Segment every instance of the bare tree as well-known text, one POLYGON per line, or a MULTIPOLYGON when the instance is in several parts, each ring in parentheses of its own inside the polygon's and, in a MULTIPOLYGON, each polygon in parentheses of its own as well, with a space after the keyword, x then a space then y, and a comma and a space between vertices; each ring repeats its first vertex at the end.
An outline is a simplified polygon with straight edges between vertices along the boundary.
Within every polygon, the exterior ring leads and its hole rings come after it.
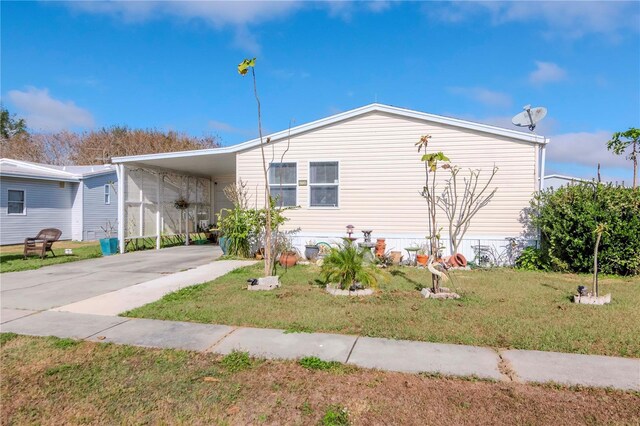
POLYGON ((237 183, 235 182, 226 186, 223 190, 225 195, 232 203, 236 207, 243 209, 249 209, 249 192, 247 188, 247 182, 244 182, 241 178, 237 183))
MULTIPOLYGON (((449 159, 443 152, 428 153, 427 150, 431 135, 423 135, 415 145, 418 147, 418 152, 425 151, 420 160, 425 163, 425 184, 421 193, 422 197, 427 201, 429 221, 428 229, 429 233, 428 237, 430 249, 430 257, 429 262, 432 263, 439 257, 440 245, 440 230, 437 224, 437 212, 436 203, 437 199, 436 192, 436 176, 439 168, 444 169, 451 168, 448 163, 449 159), (440 165, 439 162, 445 163, 440 165)), ((443 274, 434 273, 431 266, 428 270, 432 271, 432 291, 437 294, 440 290, 440 281, 443 274)))
POLYGON ((153 129, 142 130, 119 126, 81 133, 76 133, 64 130, 56 133, 18 133, 8 138, 2 138, 2 156, 15 159, 57 165, 70 165, 74 164, 85 165, 110 163, 112 157, 213 148, 220 146, 212 136, 197 137, 175 132, 165 132, 153 129))
POLYGON ((494 188, 491 192, 487 192, 491 183, 497 173, 498 168, 494 166, 491 175, 484 185, 480 185, 480 180, 481 170, 469 169, 469 177, 464 177, 461 186, 458 181, 459 174, 461 169, 458 167, 450 167, 451 178, 447 182, 445 188, 440 196, 435 201, 438 208, 443 211, 448 221, 448 231, 451 248, 451 254, 454 255, 458 253, 459 246, 471 223, 472 218, 476 215, 477 212, 488 204, 494 196, 498 188, 494 188))

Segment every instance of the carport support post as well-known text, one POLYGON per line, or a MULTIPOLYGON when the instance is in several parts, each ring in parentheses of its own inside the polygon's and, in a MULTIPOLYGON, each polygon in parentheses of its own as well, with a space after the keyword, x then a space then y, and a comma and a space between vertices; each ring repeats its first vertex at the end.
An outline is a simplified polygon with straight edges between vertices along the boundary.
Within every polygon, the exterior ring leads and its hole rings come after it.
POLYGON ((161 205, 162 207, 161 200, 161 181, 162 177, 160 172, 158 172, 157 175, 156 200, 157 205, 156 208, 156 249, 161 249, 161 205))
POLYGON ((126 170, 124 164, 121 163, 116 165, 117 176, 118 182, 118 228, 119 250, 121 254, 125 253, 125 228, 124 224, 125 220, 125 193, 126 170))

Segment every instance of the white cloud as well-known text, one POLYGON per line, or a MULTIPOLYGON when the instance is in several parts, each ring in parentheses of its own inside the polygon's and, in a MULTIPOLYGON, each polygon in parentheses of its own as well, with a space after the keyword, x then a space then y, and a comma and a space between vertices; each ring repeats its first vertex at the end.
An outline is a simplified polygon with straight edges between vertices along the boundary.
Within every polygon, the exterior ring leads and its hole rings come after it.
POLYGON ((555 63, 538 61, 535 61, 536 69, 529 74, 529 80, 531 83, 541 85, 546 83, 557 82, 565 79, 567 75, 566 71, 555 63))
POLYGON ((65 129, 78 128, 91 128, 96 124, 93 115, 87 110, 77 106, 73 101, 64 101, 53 98, 49 93, 48 89, 40 89, 33 87, 28 87, 26 91, 12 90, 8 92, 8 97, 12 104, 20 111, 20 115, 25 117, 28 126, 33 129, 47 131, 57 131, 65 129))
POLYGON ((369 10, 376 13, 382 12, 387 10, 392 7, 392 3, 391 1, 381 0, 374 0, 372 1, 366 2, 366 4, 369 10))
POLYGON ((616 37, 623 31, 628 30, 637 32, 640 28, 637 24, 640 19, 640 6, 638 2, 604 1, 513 1, 504 2, 483 1, 469 2, 442 3, 429 2, 425 7, 428 14, 442 21, 456 23, 476 18, 478 14, 488 13, 494 25, 518 22, 542 22, 544 30, 541 32, 548 37, 576 39, 588 34, 596 33, 605 34, 616 37))
POLYGON ((137 22, 169 16, 175 16, 187 19, 200 18, 217 27, 221 27, 227 25, 240 26, 268 21, 277 18, 285 16, 301 7, 302 3, 298 1, 264 2, 258 1, 125 1, 118 0, 106 2, 98 1, 70 2, 68 5, 76 11, 100 14, 110 14, 129 22, 137 22))
POLYGON ((604 167, 630 167, 631 162, 627 160, 624 155, 616 155, 606 149, 606 143, 610 139, 613 132, 605 131, 599 131, 595 132, 581 132, 560 134, 550 137, 551 141, 547 147, 547 161, 569 163, 587 166, 595 168, 598 162, 604 167))
POLYGON ((493 106, 506 107, 510 106, 512 103, 511 97, 507 94, 480 87, 450 87, 448 89, 451 93, 469 98, 485 105, 493 106))
POLYGON ((248 136, 252 136, 254 132, 250 130, 238 128, 228 123, 222 121, 212 120, 208 120, 208 126, 210 129, 226 133, 231 133, 243 135, 248 136))

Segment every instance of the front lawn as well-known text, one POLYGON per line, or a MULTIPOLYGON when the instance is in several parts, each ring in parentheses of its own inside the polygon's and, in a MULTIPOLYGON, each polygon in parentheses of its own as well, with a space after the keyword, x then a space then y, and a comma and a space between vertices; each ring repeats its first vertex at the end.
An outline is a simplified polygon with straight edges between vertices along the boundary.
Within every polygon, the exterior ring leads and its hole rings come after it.
POLYGON ((490 382, 366 370, 309 359, 292 362, 256 360, 238 352, 222 357, 211 354, 172 350, 159 350, 49 338, 41 338, 0 334, 0 366, 2 370, 0 424, 253 424, 365 425, 380 424, 437 424, 447 425, 478 424, 633 424, 640 415, 640 394, 629 392, 490 382))
POLYGON ((4 246, 0 247, 0 273, 37 269, 45 266, 99 257, 102 255, 98 242, 82 242, 60 241, 53 244, 53 250, 56 256, 55 258, 49 252, 43 260, 38 256, 31 254, 27 260, 23 259, 23 245, 4 246), (64 255, 66 247, 72 249, 73 254, 69 255, 64 255))
POLYGON ((423 299, 415 288, 419 283, 427 283, 429 275, 425 270, 405 267, 393 270, 391 279, 376 296, 365 298, 334 297, 328 294, 318 285, 319 269, 313 266, 296 266, 281 274, 282 287, 271 292, 250 292, 245 289, 247 279, 260 276, 263 267, 259 264, 234 271, 214 281, 170 294, 159 301, 128 312, 126 316, 184 321, 284 329, 302 332, 318 331, 380 337, 508 348, 640 357, 640 279, 602 277, 600 283, 602 293, 612 292, 612 304, 604 306, 573 305, 570 298, 578 285, 590 285, 591 276, 581 275, 517 271, 508 269, 457 271, 452 274, 452 280, 448 285, 463 295, 462 299, 442 301, 423 299))

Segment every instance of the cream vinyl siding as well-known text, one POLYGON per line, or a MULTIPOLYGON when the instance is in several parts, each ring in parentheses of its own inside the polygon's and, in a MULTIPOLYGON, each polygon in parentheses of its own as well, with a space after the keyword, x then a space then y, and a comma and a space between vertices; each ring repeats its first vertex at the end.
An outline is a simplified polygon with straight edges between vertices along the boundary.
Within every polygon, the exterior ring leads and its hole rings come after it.
MULTIPOLYGON (((482 169, 481 178, 487 179, 495 163, 500 169, 492 184, 499 189, 489 205, 479 212, 472 224, 466 236, 515 236, 521 233, 520 213, 527 207, 536 186, 536 150, 533 144, 470 130, 379 112, 373 112, 292 137, 283 162, 298 162, 298 180, 307 180, 307 186, 298 186, 298 204, 302 207, 286 213, 291 220, 285 226, 289 229, 300 228, 301 233, 344 233, 346 225, 353 224, 357 230, 374 229, 374 236, 406 234, 426 236, 427 224, 426 202, 419 194, 424 184, 424 166, 415 146, 421 135, 428 134, 432 136, 429 152, 442 151, 450 158, 452 163, 462 168, 460 177, 467 175, 469 168, 482 169), (339 207, 328 209, 309 207, 309 163, 318 161, 339 161, 339 207)), ((237 178, 246 182, 254 190, 258 205, 262 205, 264 187, 260 146, 236 154, 237 178)), ((279 158, 288 145, 286 140, 267 146, 266 151, 269 158, 279 158)), ((447 232, 445 218, 441 215, 439 222, 445 238, 447 232)), ((439 171, 441 182, 449 172, 439 171)))

